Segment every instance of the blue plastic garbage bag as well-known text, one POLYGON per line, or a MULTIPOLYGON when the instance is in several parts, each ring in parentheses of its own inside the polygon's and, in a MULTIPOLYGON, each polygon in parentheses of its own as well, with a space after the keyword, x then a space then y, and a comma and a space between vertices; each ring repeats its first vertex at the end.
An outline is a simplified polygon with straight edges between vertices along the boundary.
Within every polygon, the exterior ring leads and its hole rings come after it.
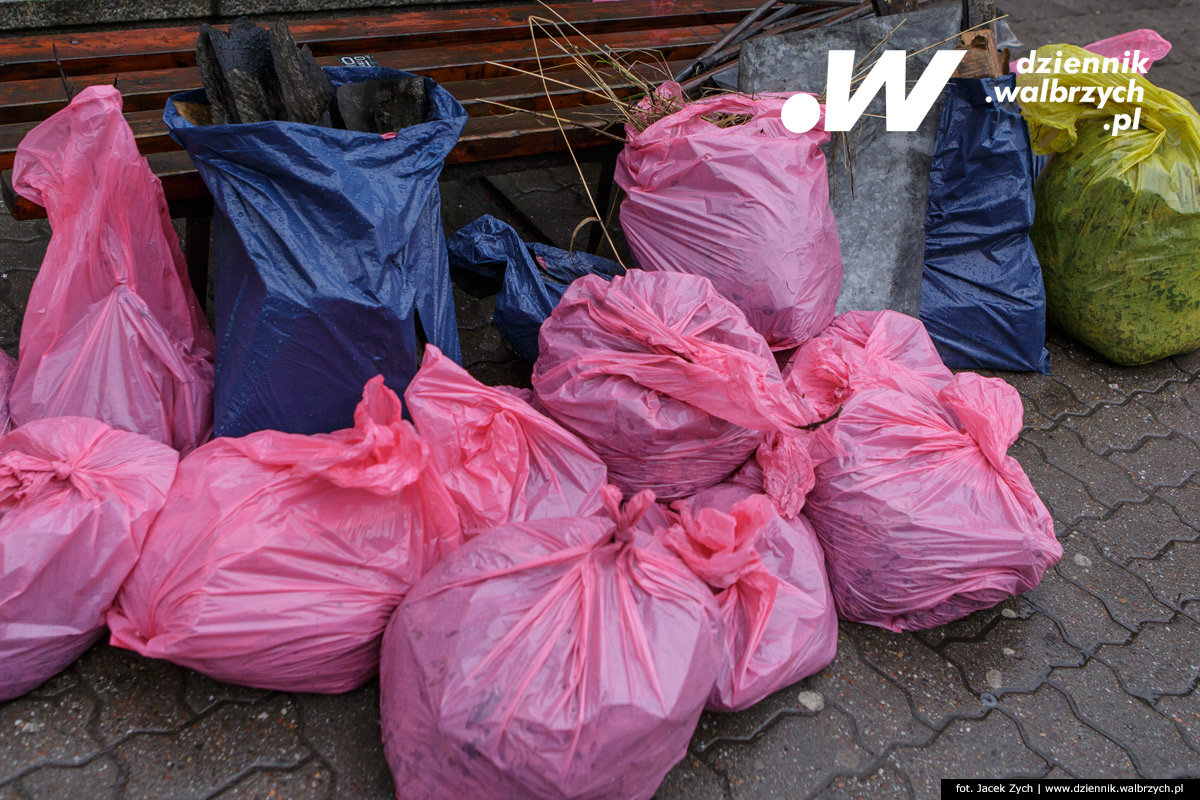
POLYGON ((605 278, 623 274, 625 269, 618 263, 605 258, 579 251, 572 252, 539 243, 525 244, 511 226, 489 215, 485 215, 460 229, 447 239, 452 274, 456 283, 466 291, 476 296, 498 295, 493 320, 504 337, 521 356, 532 363, 537 360, 539 327, 558 304, 565 290, 576 279, 587 274, 597 274, 605 278))
POLYGON ((1015 102, 1000 102, 996 96, 996 87, 1015 86, 1015 75, 991 79, 952 79, 947 87, 930 178, 920 316, 947 366, 961 368, 1048 372, 1048 354, 1045 348, 1046 304, 1041 268, 1029 236, 1034 214, 1032 153, 1027 128, 1015 102))
MULTIPOLYGON (((179 114, 175 102, 207 102, 202 89, 170 98, 163 117, 172 137, 187 150, 214 199, 214 270, 216 329, 215 436, 241 436, 264 428, 308 434, 352 427, 355 406, 368 379, 382 373, 389 388, 401 394, 418 367, 420 334, 457 362, 460 352, 440 209, 439 175, 466 122, 467 113, 449 93, 426 78, 425 89, 430 115, 426 122, 384 136, 278 121, 234 125, 194 126, 179 114)), ((408 74, 383 68, 327 68, 334 84, 399 78, 408 74)))

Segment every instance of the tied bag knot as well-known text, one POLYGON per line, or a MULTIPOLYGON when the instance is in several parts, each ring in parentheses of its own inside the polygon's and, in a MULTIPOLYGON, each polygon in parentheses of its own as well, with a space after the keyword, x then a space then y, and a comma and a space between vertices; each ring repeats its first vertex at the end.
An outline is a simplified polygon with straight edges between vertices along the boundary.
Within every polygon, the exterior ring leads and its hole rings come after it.
POLYGON ((612 484, 605 486, 601 491, 601 501, 607 513, 616 524, 611 534, 614 541, 621 544, 632 543, 634 536, 634 530, 655 502, 655 493, 649 489, 640 491, 626 502, 622 504, 622 491, 612 484))
POLYGON ((713 508, 704 508, 694 514, 686 505, 679 508, 680 522, 667 529, 666 543, 696 575, 716 590, 725 590, 764 568, 757 546, 772 512, 769 501, 764 496, 754 496, 736 503, 729 514, 713 508))
POLYGON ((85 471, 77 469, 72 462, 38 456, 15 450, 0 456, 0 509, 9 508, 29 497, 37 495, 51 481, 67 483, 87 498, 98 496, 94 482, 85 471))

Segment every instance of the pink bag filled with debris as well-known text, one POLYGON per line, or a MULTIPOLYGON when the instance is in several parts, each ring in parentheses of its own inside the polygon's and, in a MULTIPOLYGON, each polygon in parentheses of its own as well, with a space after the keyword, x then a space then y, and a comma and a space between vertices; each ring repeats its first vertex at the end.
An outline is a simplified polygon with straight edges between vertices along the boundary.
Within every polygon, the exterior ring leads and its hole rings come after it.
POLYGON ((676 504, 682 519, 666 533, 666 544, 715 591, 724 622, 726 658, 708 702, 709 710, 738 711, 750 707, 771 694, 823 669, 835 658, 837 644, 837 619, 824 564, 824 557, 812 527, 802 515, 785 521, 766 496, 734 484, 721 484, 676 504))
POLYGON ((945 624, 1037 586, 1043 573, 1062 556, 1051 518, 1019 464, 1006 453, 1022 429, 1022 403, 1016 390, 1002 380, 962 372, 937 390, 935 400, 878 383, 853 390, 837 418, 809 436, 817 480, 803 510, 820 537, 840 618, 898 631, 925 629, 945 624))
POLYGON ((262 430, 242 438, 218 438, 183 459, 169 499, 148 535, 144 552, 108 617, 113 644, 186 666, 223 681, 276 690, 330 693, 352 690, 376 675, 381 633, 399 602, 424 572, 463 541, 455 506, 430 461, 428 449, 401 414, 401 403, 379 376, 369 381, 355 415, 355 427, 328 434, 304 435, 262 430))
MULTIPOLYGON (((820 146, 830 139, 821 122, 811 133, 792 133, 784 127, 780 114, 786 95, 749 96, 726 93, 683 105, 681 110, 657 121, 643 131, 626 126, 627 144, 619 156, 614 179, 627 194, 620 208, 620 223, 638 264, 645 270, 692 273, 708 277, 722 295, 737 304, 774 350, 794 347, 824 329, 833 317, 842 279, 842 266, 837 229, 829 198, 826 162, 820 146), (740 116, 746 121, 725 125, 740 116)), ((658 95, 678 94, 677 84, 665 84, 658 95)))
POLYGON ((601 510, 600 492, 607 483, 607 470, 602 461, 576 436, 529 405, 510 389, 484 386, 432 345, 427 345, 421 365, 405 392, 405 403, 417 430, 430 449, 431 460, 457 505, 467 536, 507 523, 554 517, 586 516, 601 510))
POLYGON ((921 320, 893 311, 885 310, 871 312, 853 311, 840 314, 824 332, 797 350, 784 372, 787 385, 824 418, 834 413, 858 386, 881 383, 905 392, 919 394, 933 402, 937 390, 950 381, 952 374, 944 365, 921 320))
POLYGON ((7 433, 13 428, 9 409, 9 394, 17 366, 17 361, 10 356, 6 352, 0 351, 0 436, 7 433))
POLYGON ((149 526, 166 499, 180 458, 175 450, 138 434, 121 431, 90 418, 63 417, 29 422, 0 439, 0 702, 25 694, 69 665, 103 634, 106 612, 139 556, 149 526))
POLYGON ((68 107, 54 114, 25 136, 14 155, 13 186, 17 193, 46 208, 53 234, 41 268, 33 284, 21 330, 19 366, 11 392, 11 414, 16 425, 40 418, 73 415, 95 418, 121 429, 138 432, 185 452, 207 440, 212 428, 213 337, 188 280, 185 262, 168 212, 161 185, 138 152, 133 133, 123 117, 121 94, 112 86, 92 86, 79 93, 68 107))
POLYGON ((475 538, 424 577, 394 616, 384 637, 381 674, 381 710, 385 751, 402 800, 465 798, 476 800, 647 800, 685 752, 721 664, 722 627, 712 593, 680 560, 660 546, 643 546, 633 530, 654 501, 651 492, 640 493, 618 510, 620 492, 609 486, 604 493, 609 515, 516 523, 475 538))
POLYGON ((719 295, 706 277, 688 274, 632 270, 610 282, 596 276, 585 276, 572 283, 540 332, 540 357, 534 366, 533 384, 539 403, 553 418, 580 436, 607 464, 611 481, 629 493, 649 488, 664 500, 686 497, 724 480, 748 458, 762 439, 761 432, 789 430, 818 420, 786 390, 770 349, 737 307, 719 295))

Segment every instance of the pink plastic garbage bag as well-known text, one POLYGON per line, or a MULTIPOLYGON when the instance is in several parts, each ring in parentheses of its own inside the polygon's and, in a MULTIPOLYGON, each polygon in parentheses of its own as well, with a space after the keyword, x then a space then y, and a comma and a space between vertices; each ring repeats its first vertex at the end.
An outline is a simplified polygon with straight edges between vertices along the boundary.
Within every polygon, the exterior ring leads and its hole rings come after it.
POLYGON ((555 419, 580 436, 607 464, 611 481, 630 493, 650 488, 663 500, 685 497, 720 482, 741 466, 761 441, 761 431, 784 431, 818 421, 785 387, 769 347, 737 307, 719 295, 706 277, 687 274, 633 270, 610 281, 589 275, 574 282, 540 331, 540 359, 534 364, 533 385, 541 406, 555 419))
POLYGON ((720 484, 678 504, 682 520, 665 534, 667 543, 696 574, 715 590, 724 622, 726 658, 708 702, 709 710, 737 711, 750 707, 771 694, 823 669, 835 658, 837 643, 837 619, 820 546, 810 524, 801 514, 790 522, 783 519, 767 497, 733 484, 720 484))
POLYGON ((872 312, 854 311, 839 315, 828 329, 796 351, 785 370, 785 378, 792 391, 809 403, 824 417, 833 414, 857 387, 882 383, 896 389, 934 399, 937 390, 951 380, 952 374, 944 365, 921 320, 893 311, 885 310, 872 312))
POLYGON ((110 85, 84 88, 66 108, 48 118, 24 137, 15 155, 12 184, 17 193, 45 207, 53 232, 42 266, 33 284, 21 330, 19 366, 11 392, 11 414, 16 425, 40 418, 73 415, 95 418, 121 429, 138 432, 185 452, 207 440, 212 428, 213 339, 187 277, 187 271, 160 184, 137 149, 133 133, 123 117, 121 94, 110 85))
POLYGON ((379 376, 369 381, 355 415, 355 428, 311 436, 263 430, 238 439, 219 438, 184 458, 168 501, 149 534, 142 558, 126 583, 108 619, 113 644, 180 664, 227 682, 276 690, 333 693, 353 689, 376 675, 381 633, 400 600, 427 569, 461 542, 462 533, 453 502, 430 463, 428 449, 402 415, 400 401, 379 376))
POLYGON ((402 800, 514 800, 644 800, 651 797, 670 768, 683 757, 721 664, 722 623, 710 589, 664 547, 642 547, 632 530, 654 501, 651 492, 640 493, 618 511, 619 491, 606 490, 607 516, 534 521, 498 528, 472 540, 421 580, 392 619, 384 638, 381 678, 381 709, 385 751, 402 800))
POLYGON ((138 556, 151 521, 165 502, 180 457, 173 449, 138 434, 116 430, 96 420, 76 416, 31 421, 0 439, 0 702, 26 693, 68 666, 102 635, 107 611, 138 556))
POLYGON ((817 481, 804 509, 821 541, 840 618, 895 630, 919 630, 944 624, 1036 586, 1045 571, 1063 555, 1050 517, 1019 464, 1006 454, 1022 428, 1022 405, 1017 391, 1002 380, 965 373, 956 375, 938 391, 934 402, 880 384, 855 390, 836 420, 816 430, 810 437, 817 481))
POLYGON ((627 192, 620 210, 621 225, 638 264, 645 270, 694 273, 710 278, 720 293, 740 307, 773 349, 786 349, 797 345, 826 327, 833 317, 842 279, 842 263, 835 220, 829 201, 826 162, 820 146, 830 139, 822 124, 805 134, 787 131, 780 116, 786 96, 768 95, 756 97, 727 93, 690 103, 642 131, 626 127, 627 144, 618 158, 614 180, 627 192), (748 115, 747 122, 722 127, 713 122, 716 115, 748 115))
POLYGON ((0 350, 0 436, 10 431, 12 427, 9 405, 9 394, 17 366, 16 360, 4 352, 0 350))
POLYGON ((601 509, 600 491, 607 485, 607 470, 602 461, 576 436, 536 410, 508 388, 494 388, 481 384, 432 345, 427 345, 420 368, 405 392, 405 402, 416 428, 430 449, 431 460, 458 507, 466 534, 471 535, 505 524, 543 518, 591 515, 601 509))
POLYGON ((809 451, 809 433, 803 431, 790 434, 766 434, 762 443, 751 458, 731 478, 729 482, 769 496, 773 500, 778 511, 785 519, 791 520, 797 517, 815 483, 815 474, 809 451))

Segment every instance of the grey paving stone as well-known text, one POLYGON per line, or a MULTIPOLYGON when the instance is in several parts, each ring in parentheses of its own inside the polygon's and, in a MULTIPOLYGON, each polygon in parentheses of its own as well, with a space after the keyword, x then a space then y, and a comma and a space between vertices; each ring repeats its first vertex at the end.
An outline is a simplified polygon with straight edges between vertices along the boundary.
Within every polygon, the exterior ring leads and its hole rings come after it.
POLYGON ((1085 448, 1080 438, 1075 432, 1061 426, 1049 431, 1032 430, 1026 433, 1024 439, 1037 447, 1048 462, 1086 485, 1090 495, 1107 508, 1114 508, 1122 503, 1140 502, 1148 496, 1146 491, 1135 484, 1130 478, 1126 470, 1085 448))
POLYGON ((1200 544, 1193 542, 1174 542, 1167 545, 1159 556, 1153 560, 1131 559, 1126 568, 1147 581, 1153 593, 1164 602, 1176 607, 1189 600, 1200 599, 1200 544))
POLYGON ((1129 756, 1142 777, 1177 777, 1200 774, 1200 755, 1190 748, 1173 722, 1153 709, 1149 704, 1126 693, 1121 687, 1113 671, 1097 659, 1092 659, 1083 668, 1065 668, 1052 673, 1051 680, 1073 700, 1076 715, 1087 724, 1121 746, 1129 756))
POLYGON ((807 797, 821 788, 825 782, 839 774, 860 772, 871 766, 872 756, 853 739, 853 727, 849 718, 836 709, 827 706, 822 712, 809 716, 791 716, 778 720, 752 744, 720 743, 710 750, 708 758, 713 767, 726 775, 734 800, 772 800, 783 797, 807 797))
POLYGON ((899 743, 913 744, 928 741, 934 736, 934 730, 922 723, 913 715, 903 691, 874 670, 861 659, 853 635, 844 632, 839 643, 838 657, 825 671, 805 682, 806 687, 819 692, 827 705, 836 705, 853 719, 857 728, 859 741, 877 755, 883 755, 889 746, 899 743))
POLYGON ((916 798, 934 800, 940 797, 940 781, 944 778, 994 778, 1039 777, 1049 769, 1049 765, 1022 742, 1016 724, 995 709, 982 720, 953 720, 930 746, 922 748, 899 747, 888 761, 908 775, 916 798))
POLYGON ((885 766, 864 777, 848 776, 839 776, 833 779, 824 791, 820 792, 817 796, 820 800, 861 800, 866 797, 875 800, 907 800, 910 796, 911 788, 907 776, 891 767, 885 766))
POLYGON ((511 349, 494 326, 489 325, 471 330, 460 331, 460 345, 464 354, 463 364, 469 368, 475 364, 481 363, 509 361, 516 357, 515 351, 511 349))
POLYGON ((1114 450, 1133 450, 1148 437, 1166 437, 1171 433, 1171 429, 1157 422, 1148 408, 1137 402, 1127 401, 1120 405, 1102 404, 1086 416, 1065 418, 1061 424, 1073 430, 1080 435, 1086 447, 1099 455, 1105 455, 1114 450))
POLYGON ((1024 742, 1046 760, 1060 767, 1074 777, 1085 778, 1137 778, 1137 773, 1127 754, 1116 744, 1081 722, 1072 711, 1066 695, 1052 685, 1044 684, 1034 692, 1004 695, 999 705, 1019 723, 1024 742))
POLYGON ((297 706, 293 698, 278 696, 257 708, 254 715, 237 706, 223 707, 196 723, 169 734, 140 733, 129 737, 113 753, 127 764, 129 777, 125 790, 126 797, 140 800, 155 800, 166 797, 205 797, 228 785, 240 775, 259 767, 292 768, 313 755, 299 738, 297 706))
POLYGON ((1174 365, 1180 370, 1193 376, 1200 376, 1200 349, 1191 353, 1174 356, 1171 359, 1174 365))
POLYGON ((314 759, 292 770, 281 771, 261 769, 214 797, 219 800, 332 800, 333 777, 328 767, 314 759))
POLYGON ((0 800, 28 800, 28 796, 23 793, 18 793, 20 788, 18 782, 13 782, 5 785, 0 785, 0 800))
POLYGON ((1171 506, 1180 519, 1200 533, 1200 481, 1195 478, 1181 486, 1161 488, 1154 493, 1156 497, 1171 506))
POLYGON ((1181 694, 1189 692, 1200 677, 1200 623, 1180 613, 1168 623, 1148 623, 1128 645, 1118 647, 1108 646, 1098 649, 1096 656, 1115 670, 1126 690, 1144 697, 1153 698, 1163 694, 1181 694))
POLYGON ((80 685, 76 669, 72 666, 52 677, 35 689, 28 693, 27 697, 52 699, 80 685))
POLYGON ((91 648, 75 666, 79 677, 99 698, 98 718, 95 724, 98 734, 107 746, 135 732, 150 731, 165 732, 174 730, 195 716, 182 703, 185 670, 163 661, 144 658, 130 651, 104 645, 91 648))
POLYGON ((805 690, 814 679, 810 678, 793 687, 775 693, 749 709, 735 714, 706 712, 702 715, 690 745, 693 752, 706 755, 710 749, 721 742, 750 742, 776 720, 786 715, 808 713, 798 700, 799 692, 805 690))
POLYGON ((1011 619, 1003 618, 976 642, 950 642, 940 650, 941 655, 961 668, 971 689, 980 694, 987 692, 998 694, 1011 691, 1026 691, 1034 689, 1055 666, 1082 665, 1084 656, 1064 641, 1057 628, 1045 614, 1037 613, 1027 619, 1011 619))
POLYGON ((221 703, 231 703, 252 704, 270 696, 271 692, 265 690, 224 683, 187 669, 184 676, 185 687, 184 692, 184 701, 188 709, 194 714, 200 714, 221 703))
POLYGON ((1155 703, 1155 707, 1163 714, 1176 724, 1177 728, 1191 747, 1195 750, 1200 750, 1200 689, 1195 689, 1184 695, 1164 695, 1155 703))
POLYGON ((1077 398, 1068 385, 1056 377, 1052 368, 1052 375, 1042 375, 1035 373, 1005 373, 1000 376, 1016 388, 1021 394, 1023 403, 1027 409, 1033 409, 1046 418, 1053 421, 1069 414, 1086 414, 1091 407, 1077 398))
POLYGON ((1156 497, 1147 503, 1125 505, 1105 520, 1083 520, 1077 525, 1078 530, 1094 540, 1106 555, 1118 563, 1125 564, 1132 558, 1154 558, 1172 541, 1191 541, 1197 538, 1197 531, 1184 524, 1173 508, 1156 497))
POLYGON ((1014 444, 1008 453, 1020 463, 1038 494, 1049 510, 1059 529, 1070 528, 1078 521, 1085 518, 1101 518, 1107 511, 1089 494, 1086 484, 1076 479, 1059 468, 1048 463, 1040 450, 1024 438, 1014 444))
POLYGON ((970 641, 977 640, 1002 619, 1027 619, 1035 613, 1034 609, 1017 596, 1006 600, 991 608, 980 610, 966 617, 939 627, 914 633, 916 637, 940 653, 945 646, 954 641, 970 641))
POLYGON ((96 709, 94 700, 82 689, 73 689, 54 700, 41 700, 24 697, 0 705, 0 783, 6 782, 36 767, 47 764, 72 765, 88 760, 100 750, 99 745, 88 732, 88 724, 96 709))
POLYGON ((80 767, 43 767, 22 778, 21 785, 30 800, 102 800, 119 797, 119 767, 111 758, 101 756, 80 767))
MULTIPOLYGON (((1125 396, 1129 396, 1137 392, 1154 393, 1170 383, 1186 381, 1190 376, 1176 367, 1169 358, 1133 369, 1118 366, 1092 353, 1085 367, 1095 373, 1108 385, 1125 396)), ((1068 343, 1063 346, 1073 352, 1083 350, 1076 345, 1074 351, 1068 343)))
POLYGON ((726 795, 724 779, 712 770, 703 762, 697 758, 689 755, 672 769, 668 774, 654 796, 654 800, 725 800, 726 795))
POLYGON ((1144 623, 1152 621, 1165 622, 1171 618, 1173 612, 1155 599, 1144 582, 1105 558, 1088 538, 1077 533, 1063 539, 1064 556, 1056 567, 1061 574, 1098 598, 1116 621, 1131 630, 1136 630, 1144 623))
POLYGON ((1140 394, 1135 397, 1135 401, 1149 410, 1158 422, 1195 443, 1200 443, 1200 383, 1194 380, 1189 383, 1171 383, 1155 394, 1140 394))
MULTIPOLYGON (((1070 389, 1071 393, 1082 406, 1084 411, 1093 408, 1099 404, 1120 402, 1125 395, 1118 385, 1101 377, 1089 368, 1092 362, 1077 345, 1063 338, 1051 336, 1046 345, 1052 360, 1052 376, 1070 389)), ((1068 411, 1065 413, 1083 413, 1083 411, 1068 411)))
POLYGON ((1182 435, 1173 435, 1168 438, 1149 438, 1133 452, 1114 452, 1109 455, 1109 459, 1126 470, 1134 481, 1149 489, 1166 486, 1179 486, 1186 482, 1200 470, 1200 447, 1182 435))
POLYGON ((483 361, 470 364, 467 368, 469 373, 478 380, 487 385, 508 385, 528 389, 531 385, 530 378, 532 369, 530 365, 514 354, 510 360, 494 362, 490 361, 483 361))
POLYGON ((889 676, 907 695, 918 719, 935 730, 940 730, 949 719, 956 717, 982 716, 985 711, 978 696, 967 687, 956 667, 911 635, 896 634, 865 626, 859 626, 857 632, 861 647, 862 657, 882 673, 889 676))
POLYGON ((1065 640, 1086 652, 1091 652, 1101 643, 1123 643, 1131 638, 1131 632, 1113 620, 1100 600, 1064 578, 1056 567, 1047 571, 1039 585, 1021 596, 1027 601, 1035 605, 1053 619, 1063 630, 1065 640))
POLYGON ((335 800, 391 800, 396 791, 383 753, 379 714, 379 696, 377 683, 373 682, 365 688, 341 695, 296 695, 296 701, 300 706, 303 723, 302 737, 329 767, 336 776, 331 797, 335 800))
MULTIPOLYGON (((572 165, 535 172, 525 172, 496 176, 491 179, 496 187, 522 209, 525 214, 536 221, 555 246, 565 249, 571 247, 571 235, 580 221, 595 215, 588 201, 579 174, 572 165)), ((598 174, 597 164, 584 165, 583 170, 590 187, 595 187, 598 174)), ((586 245, 591 229, 590 225, 581 229, 575 239, 575 248, 586 245)))
POLYGON ((460 332, 475 331, 492 325, 492 320, 495 308, 495 296, 480 298, 475 298, 455 286, 454 291, 454 298, 457 320, 460 332))

